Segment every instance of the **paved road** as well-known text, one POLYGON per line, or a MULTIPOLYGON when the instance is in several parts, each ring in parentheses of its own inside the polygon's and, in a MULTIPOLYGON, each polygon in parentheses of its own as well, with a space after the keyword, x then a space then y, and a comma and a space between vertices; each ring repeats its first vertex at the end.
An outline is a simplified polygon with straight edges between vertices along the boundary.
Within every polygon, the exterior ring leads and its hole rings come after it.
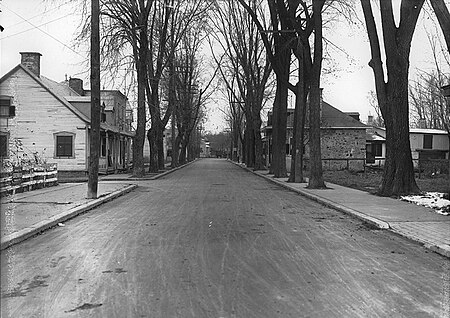
POLYGON ((1 257, 1 317, 302 317, 443 317, 442 304, 448 294, 448 277, 444 277, 444 267, 448 266, 448 260, 394 234, 376 229, 357 220, 320 205, 270 183, 224 160, 200 160, 159 180, 143 182, 137 190, 67 222, 65 227, 58 227, 2 252, 1 257))

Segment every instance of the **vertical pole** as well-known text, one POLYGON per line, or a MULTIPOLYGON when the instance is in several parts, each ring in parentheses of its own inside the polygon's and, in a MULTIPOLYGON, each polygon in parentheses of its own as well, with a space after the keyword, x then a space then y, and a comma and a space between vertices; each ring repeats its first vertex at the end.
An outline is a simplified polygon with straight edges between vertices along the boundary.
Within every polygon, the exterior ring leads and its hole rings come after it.
POLYGON ((99 161, 100 141, 100 56, 99 33, 99 0, 91 0, 91 73, 90 77, 91 89, 91 118, 90 141, 89 172, 87 197, 90 199, 97 199, 99 161))

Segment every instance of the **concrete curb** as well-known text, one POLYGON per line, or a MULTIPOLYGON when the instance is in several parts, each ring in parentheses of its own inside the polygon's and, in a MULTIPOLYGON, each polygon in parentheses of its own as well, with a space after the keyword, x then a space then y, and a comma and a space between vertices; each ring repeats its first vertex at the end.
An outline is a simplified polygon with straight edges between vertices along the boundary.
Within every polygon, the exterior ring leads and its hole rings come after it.
POLYGON ((182 165, 171 169, 163 173, 159 174, 156 175, 148 179, 151 180, 156 180, 173 172, 180 169, 185 167, 200 159, 193 159, 195 160, 186 163, 182 165))
POLYGON ((287 189, 297 193, 304 196, 325 206, 337 210, 346 214, 349 214, 354 216, 381 229, 390 229, 389 223, 378 219, 355 210, 347 207, 335 202, 317 195, 303 191, 290 185, 290 184, 261 174, 254 171, 240 164, 230 161, 240 167, 256 175, 281 186, 287 189))
POLYGON ((450 245, 439 245, 431 244, 413 235, 408 235, 391 227, 389 223, 344 206, 340 204, 319 196, 301 190, 291 186, 287 183, 258 173, 238 163, 231 161, 234 164, 242 168, 243 169, 269 181, 306 197, 328 207, 347 214, 352 215, 366 222, 376 226, 381 229, 385 229, 391 231, 391 232, 421 244, 426 248, 445 257, 450 257, 450 245))
POLYGON ((121 181, 143 181, 156 180, 173 172, 180 169, 185 167, 200 159, 196 159, 194 160, 177 167, 173 168, 162 173, 160 173, 150 177, 145 177, 145 176, 141 178, 134 177, 126 178, 117 178, 105 179, 101 179, 102 182, 121 181))
POLYGON ((124 194, 128 193, 137 188, 137 185, 129 185, 127 187, 117 190, 99 198, 81 205, 37 223, 30 227, 25 228, 21 230, 5 236, 1 241, 0 246, 0 250, 6 249, 6 248, 23 241, 50 228, 55 226, 59 223, 63 222, 98 206, 104 203, 114 199, 124 194))
POLYGON ((252 171, 255 174, 267 180, 269 180, 287 189, 306 197, 327 207, 332 208, 341 212, 352 215, 366 222, 376 226, 381 229, 389 229, 390 227, 389 223, 378 219, 355 210, 330 200, 303 190, 293 187, 288 183, 271 178, 257 173, 252 171))

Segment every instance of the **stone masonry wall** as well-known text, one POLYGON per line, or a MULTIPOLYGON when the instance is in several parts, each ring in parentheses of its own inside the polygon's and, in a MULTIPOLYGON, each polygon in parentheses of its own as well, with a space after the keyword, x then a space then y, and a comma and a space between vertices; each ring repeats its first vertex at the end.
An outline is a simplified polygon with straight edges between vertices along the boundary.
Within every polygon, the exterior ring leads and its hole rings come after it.
MULTIPOLYGON (((365 130, 347 129, 321 129, 322 158, 327 159, 350 159, 348 160, 323 160, 322 162, 324 170, 339 170, 348 169, 354 171, 362 171, 364 168, 364 160, 353 160, 356 159, 363 159, 366 155, 366 149, 365 130)), ((307 144, 306 149, 305 157, 309 158, 309 148, 307 144)))

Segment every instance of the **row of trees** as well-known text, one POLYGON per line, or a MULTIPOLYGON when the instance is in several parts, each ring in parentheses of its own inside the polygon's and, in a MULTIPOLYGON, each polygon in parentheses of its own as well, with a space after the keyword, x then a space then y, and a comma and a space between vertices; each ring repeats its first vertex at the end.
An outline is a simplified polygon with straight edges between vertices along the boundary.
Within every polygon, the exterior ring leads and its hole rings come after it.
MULTIPOLYGON (((178 132, 173 144, 174 165, 185 160, 190 135, 199 121, 202 105, 208 96, 206 91, 213 79, 201 89, 198 53, 207 34, 213 55, 218 46, 222 52, 214 56, 228 100, 234 147, 239 139, 244 146, 243 158, 247 165, 256 169, 262 168, 261 111, 272 94, 271 87, 275 87, 273 99, 273 142, 271 171, 278 177, 287 176, 285 156, 287 108, 289 89, 296 95, 294 123, 294 152, 290 181, 303 182, 303 151, 305 136, 305 124, 308 120, 310 169, 309 187, 320 188, 325 186, 322 175, 320 137, 320 83, 324 52, 323 26, 332 22, 338 14, 351 18, 355 13, 355 5, 359 2, 363 11, 372 57, 370 63, 374 74, 377 100, 386 128, 387 155, 380 195, 395 195, 420 191, 415 182, 409 142, 409 115, 408 92, 409 58, 413 34, 425 0, 400 1, 399 14, 395 16, 392 0, 378 1, 379 19, 375 19, 371 0, 350 1, 334 0, 251 0, 213 1, 191 0, 187 1, 169 0, 101 0, 101 50, 104 66, 113 74, 124 68, 134 71, 137 90, 137 125, 133 153, 134 162, 133 173, 137 176, 144 175, 143 150, 146 135, 150 145, 150 171, 157 171, 164 166, 163 132, 171 118, 178 132)), ((449 47, 449 13, 443 0, 429 0, 449 47)), ((88 36, 89 22, 79 38, 84 39, 88 36)))
MULTIPOLYGON (((420 191, 415 181, 409 139, 409 122, 410 118, 408 96, 409 59, 413 35, 425 0, 401 1, 398 14, 394 11, 393 0, 379 1, 362 0, 358 1, 322 0, 237 0, 218 5, 215 27, 221 31, 216 41, 222 44, 227 63, 222 63, 221 71, 230 105, 229 115, 232 130, 244 131, 244 135, 236 134, 244 143, 244 162, 256 169, 261 168, 258 139, 257 141, 259 113, 266 98, 271 77, 267 73, 273 70, 276 89, 273 104, 273 155, 271 169, 277 178, 286 175, 285 155, 287 100, 289 89, 296 95, 294 123, 294 152, 291 169, 290 182, 303 182, 302 167, 305 127, 306 119, 309 125, 310 163, 309 187, 316 188, 325 187, 322 176, 320 137, 320 81, 323 57, 323 24, 332 22, 337 13, 351 18, 355 14, 355 6, 359 2, 362 8, 372 56, 369 63, 374 75, 377 101, 386 130, 386 141, 387 147, 386 164, 379 194, 386 196, 397 195, 420 191), (375 18, 372 2, 377 2, 379 18, 375 18), (264 44, 265 54, 261 54, 260 41, 264 44), (236 1, 245 11, 237 9, 236 1), (257 82, 253 78, 266 80, 257 82), (290 83, 295 78, 295 84, 290 83)), ((450 16, 444 0, 429 0, 449 48, 449 26, 450 16)))
MULTIPOLYGON (((154 172, 164 168, 163 134, 170 119, 172 119, 172 126, 177 128, 177 135, 173 137, 173 165, 186 161, 189 154, 189 142, 192 132, 196 130, 204 115, 203 107, 210 94, 207 93, 212 81, 204 82, 201 76, 200 49, 206 33, 206 19, 212 6, 212 1, 192 0, 187 1, 171 0, 100 0, 100 44, 103 75, 114 78, 121 74, 129 80, 129 86, 135 88, 137 115, 136 134, 133 146, 133 175, 139 177, 145 175, 143 150, 146 137, 150 147, 150 171, 154 172)), ((77 39, 82 42, 89 38, 90 24, 87 18, 77 39)), ((90 14, 85 2, 85 17, 90 14)))

